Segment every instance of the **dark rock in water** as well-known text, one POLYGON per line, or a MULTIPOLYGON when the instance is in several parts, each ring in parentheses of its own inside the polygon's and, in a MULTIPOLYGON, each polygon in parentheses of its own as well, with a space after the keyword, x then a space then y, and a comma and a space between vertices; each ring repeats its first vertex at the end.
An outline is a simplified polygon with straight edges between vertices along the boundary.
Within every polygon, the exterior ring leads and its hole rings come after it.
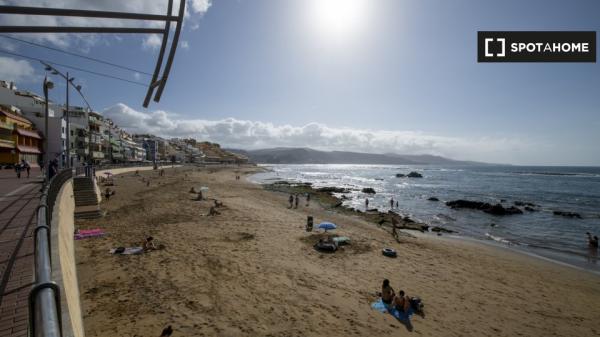
POLYGON ((454 209, 466 208, 480 210, 489 214, 496 215, 506 215, 521 214, 523 213, 520 209, 513 206, 506 208, 500 204, 492 205, 488 203, 484 202, 464 200, 457 200, 446 202, 446 205, 454 209))
POLYGON ((381 178, 375 178, 375 180, 379 181, 383 181, 385 179, 381 178))
POLYGON ((368 188, 363 188, 362 191, 364 193, 371 194, 375 194, 376 192, 373 188, 367 187, 368 188))
POLYGON ((417 172, 414 171, 410 172, 407 176, 407 177, 414 178, 421 178, 423 177, 422 174, 421 174, 417 172))
POLYGON ((501 204, 502 202, 506 202, 506 199, 500 199, 501 204))
POLYGON ((415 223, 415 221, 410 218, 411 217, 406 216, 404 218, 403 216, 403 221, 407 223, 415 223))
POLYGON ((322 187, 317 189, 318 192, 333 193, 349 193, 350 191, 348 189, 339 187, 322 187))
POLYGON ((370 212, 378 212, 378 209, 376 208, 371 208, 373 209, 368 209, 365 211, 370 212))
POLYGON ((431 197, 426 200, 433 201, 438 201, 440 200, 436 197, 431 197))
POLYGON ((553 211, 554 216, 555 215, 558 215, 566 217, 582 219, 582 217, 580 214, 573 212, 557 211, 553 211))
POLYGON ((272 184, 284 185, 288 185, 291 184, 287 181, 277 181, 272 184))
POLYGON ((339 198, 343 200, 348 200, 349 199, 346 195, 343 195, 339 198))
POLYGON ((501 215, 505 215, 522 214, 523 213, 520 209, 513 206, 506 208, 505 208, 500 204, 496 204, 487 209, 482 210, 489 214, 503 216, 501 215))
POLYGON ((491 227, 495 227, 497 225, 495 223, 491 223, 490 225, 491 227))
POLYGON ((466 208, 471 209, 475 209, 482 210, 487 209, 491 207, 491 204, 482 202, 459 199, 459 200, 450 201, 446 202, 446 205, 454 209, 466 208))
POLYGON ((537 210, 529 206, 525 206, 524 209, 529 212, 533 212, 537 211, 537 210))
POLYGON ((436 226, 429 229, 433 232, 436 232, 441 233, 439 232, 450 233, 455 233, 455 231, 441 227, 437 226, 436 226))
POLYGON ((401 178, 407 176, 405 174, 397 173, 396 176, 397 178, 401 178))
POLYGON ((338 201, 334 206, 333 204, 333 208, 336 208, 342 206, 343 202, 342 201, 338 201))
POLYGON ((530 202, 516 201, 514 203, 515 206, 521 206, 537 207, 537 205, 533 203, 530 202))

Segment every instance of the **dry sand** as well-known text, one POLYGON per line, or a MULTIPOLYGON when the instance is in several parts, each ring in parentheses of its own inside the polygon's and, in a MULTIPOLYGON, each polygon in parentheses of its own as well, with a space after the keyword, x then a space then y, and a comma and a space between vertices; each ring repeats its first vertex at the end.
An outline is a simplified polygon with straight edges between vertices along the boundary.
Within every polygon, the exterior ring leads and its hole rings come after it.
MULTIPOLYGON (((153 180, 150 187, 130 173, 115 177, 116 195, 101 205, 109 214, 101 219, 79 223, 79 228, 103 227, 111 234, 107 237, 77 241, 78 269, 87 336, 158 336, 167 323, 174 327, 174 336, 465 336, 598 336, 600 332, 600 277, 502 249, 479 244, 430 236, 404 239, 398 244, 386 230, 356 217, 340 215, 313 202, 309 208, 287 209, 287 195, 268 191, 243 179, 237 181, 233 170, 175 168, 159 178, 156 172, 139 173, 153 180), (393 287, 421 297, 425 304, 425 317, 413 316, 411 331, 387 314, 378 313, 370 307, 384 278, 390 278, 393 287), (327 219, 340 225, 336 233, 351 237, 352 245, 334 254, 322 254, 314 251, 315 234, 304 231, 307 215, 313 215, 316 223, 327 219), (150 234, 166 249, 135 256, 114 256, 107 253, 110 248, 137 244, 150 234), (213 201, 195 201, 189 188, 210 187, 205 196, 223 201, 226 207, 215 217, 204 217, 213 201), (381 255, 382 247, 394 247, 400 255, 396 260, 381 255)), ((241 174, 247 174, 253 168, 246 168, 241 174)))

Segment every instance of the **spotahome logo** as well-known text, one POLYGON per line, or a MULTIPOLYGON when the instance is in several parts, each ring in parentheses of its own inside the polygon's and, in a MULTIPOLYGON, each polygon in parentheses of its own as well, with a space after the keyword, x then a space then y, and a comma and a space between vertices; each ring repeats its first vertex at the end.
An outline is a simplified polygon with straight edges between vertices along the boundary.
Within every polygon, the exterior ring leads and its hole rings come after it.
POLYGON ((478 31, 478 62, 596 62, 596 31, 511 31, 507 32, 497 31, 478 31))

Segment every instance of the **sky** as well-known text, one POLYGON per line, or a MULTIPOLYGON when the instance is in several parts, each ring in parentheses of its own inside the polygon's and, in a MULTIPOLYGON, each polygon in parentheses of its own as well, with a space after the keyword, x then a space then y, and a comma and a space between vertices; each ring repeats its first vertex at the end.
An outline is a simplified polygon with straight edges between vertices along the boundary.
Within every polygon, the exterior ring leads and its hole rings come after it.
MULTIPOLYGON (((146 87, 59 67, 73 75, 93 108, 132 132, 149 132, 168 137, 192 137, 221 143, 223 147, 253 149, 281 146, 382 153, 441 155, 457 159, 528 165, 600 165, 600 67, 599 63, 477 63, 477 30, 600 30, 600 0, 489 1, 485 0, 408 0, 188 0, 185 23, 172 71, 160 103, 152 103, 147 110, 141 107, 146 87)), ((14 37, 116 63, 151 74, 161 40, 159 36, 125 35, 20 35, 14 37)), ((18 88, 39 92, 45 71, 37 62, 2 53, 7 51, 101 72, 147 85, 150 77, 140 72, 125 71, 0 37, 0 80, 16 80, 18 88)), ((0 4, 165 13, 167 0, 0 0, 0 4)), ((72 25, 109 24, 105 21, 0 16, 1 25, 23 24, 72 25)), ((58 80, 50 98, 59 103, 64 102, 65 85, 58 80)), ((112 21, 110 25, 135 25, 129 22, 112 21)), ((72 103, 83 105, 73 92, 72 103)))

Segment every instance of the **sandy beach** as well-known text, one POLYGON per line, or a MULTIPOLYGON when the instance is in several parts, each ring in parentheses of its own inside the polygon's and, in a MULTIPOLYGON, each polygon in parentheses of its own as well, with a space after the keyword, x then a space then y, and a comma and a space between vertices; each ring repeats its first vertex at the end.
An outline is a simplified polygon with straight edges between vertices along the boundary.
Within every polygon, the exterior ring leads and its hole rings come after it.
POLYGON ((77 262, 86 336, 158 336, 165 326, 172 324, 175 336, 422 336, 600 336, 600 276, 483 244, 429 235, 406 237, 397 242, 386 229, 356 216, 341 214, 314 201, 306 208, 302 199, 298 209, 287 209, 287 194, 266 190, 244 178, 258 168, 223 169, 182 167, 168 170, 163 178, 154 171, 115 175, 115 195, 100 205, 108 212, 104 218, 78 222, 79 229, 103 228, 109 236, 76 241, 77 262), (422 298, 425 305, 425 316, 413 315, 411 330, 388 314, 371 309, 384 278, 388 278, 394 288, 422 298), (312 215, 316 222, 331 221, 339 225, 333 233, 350 237, 353 243, 332 254, 319 253, 311 246, 319 239, 318 231, 304 231, 307 215, 312 215), (109 254, 109 249, 121 246, 139 246, 147 235, 166 248, 139 255, 117 256, 109 254), (214 198, 224 203, 217 216, 206 216, 214 198), (398 258, 392 259, 381 255, 383 246, 397 249, 398 258), (188 190, 209 187, 204 195, 208 200, 200 201, 188 190), (152 179, 149 187, 141 180, 152 179))

